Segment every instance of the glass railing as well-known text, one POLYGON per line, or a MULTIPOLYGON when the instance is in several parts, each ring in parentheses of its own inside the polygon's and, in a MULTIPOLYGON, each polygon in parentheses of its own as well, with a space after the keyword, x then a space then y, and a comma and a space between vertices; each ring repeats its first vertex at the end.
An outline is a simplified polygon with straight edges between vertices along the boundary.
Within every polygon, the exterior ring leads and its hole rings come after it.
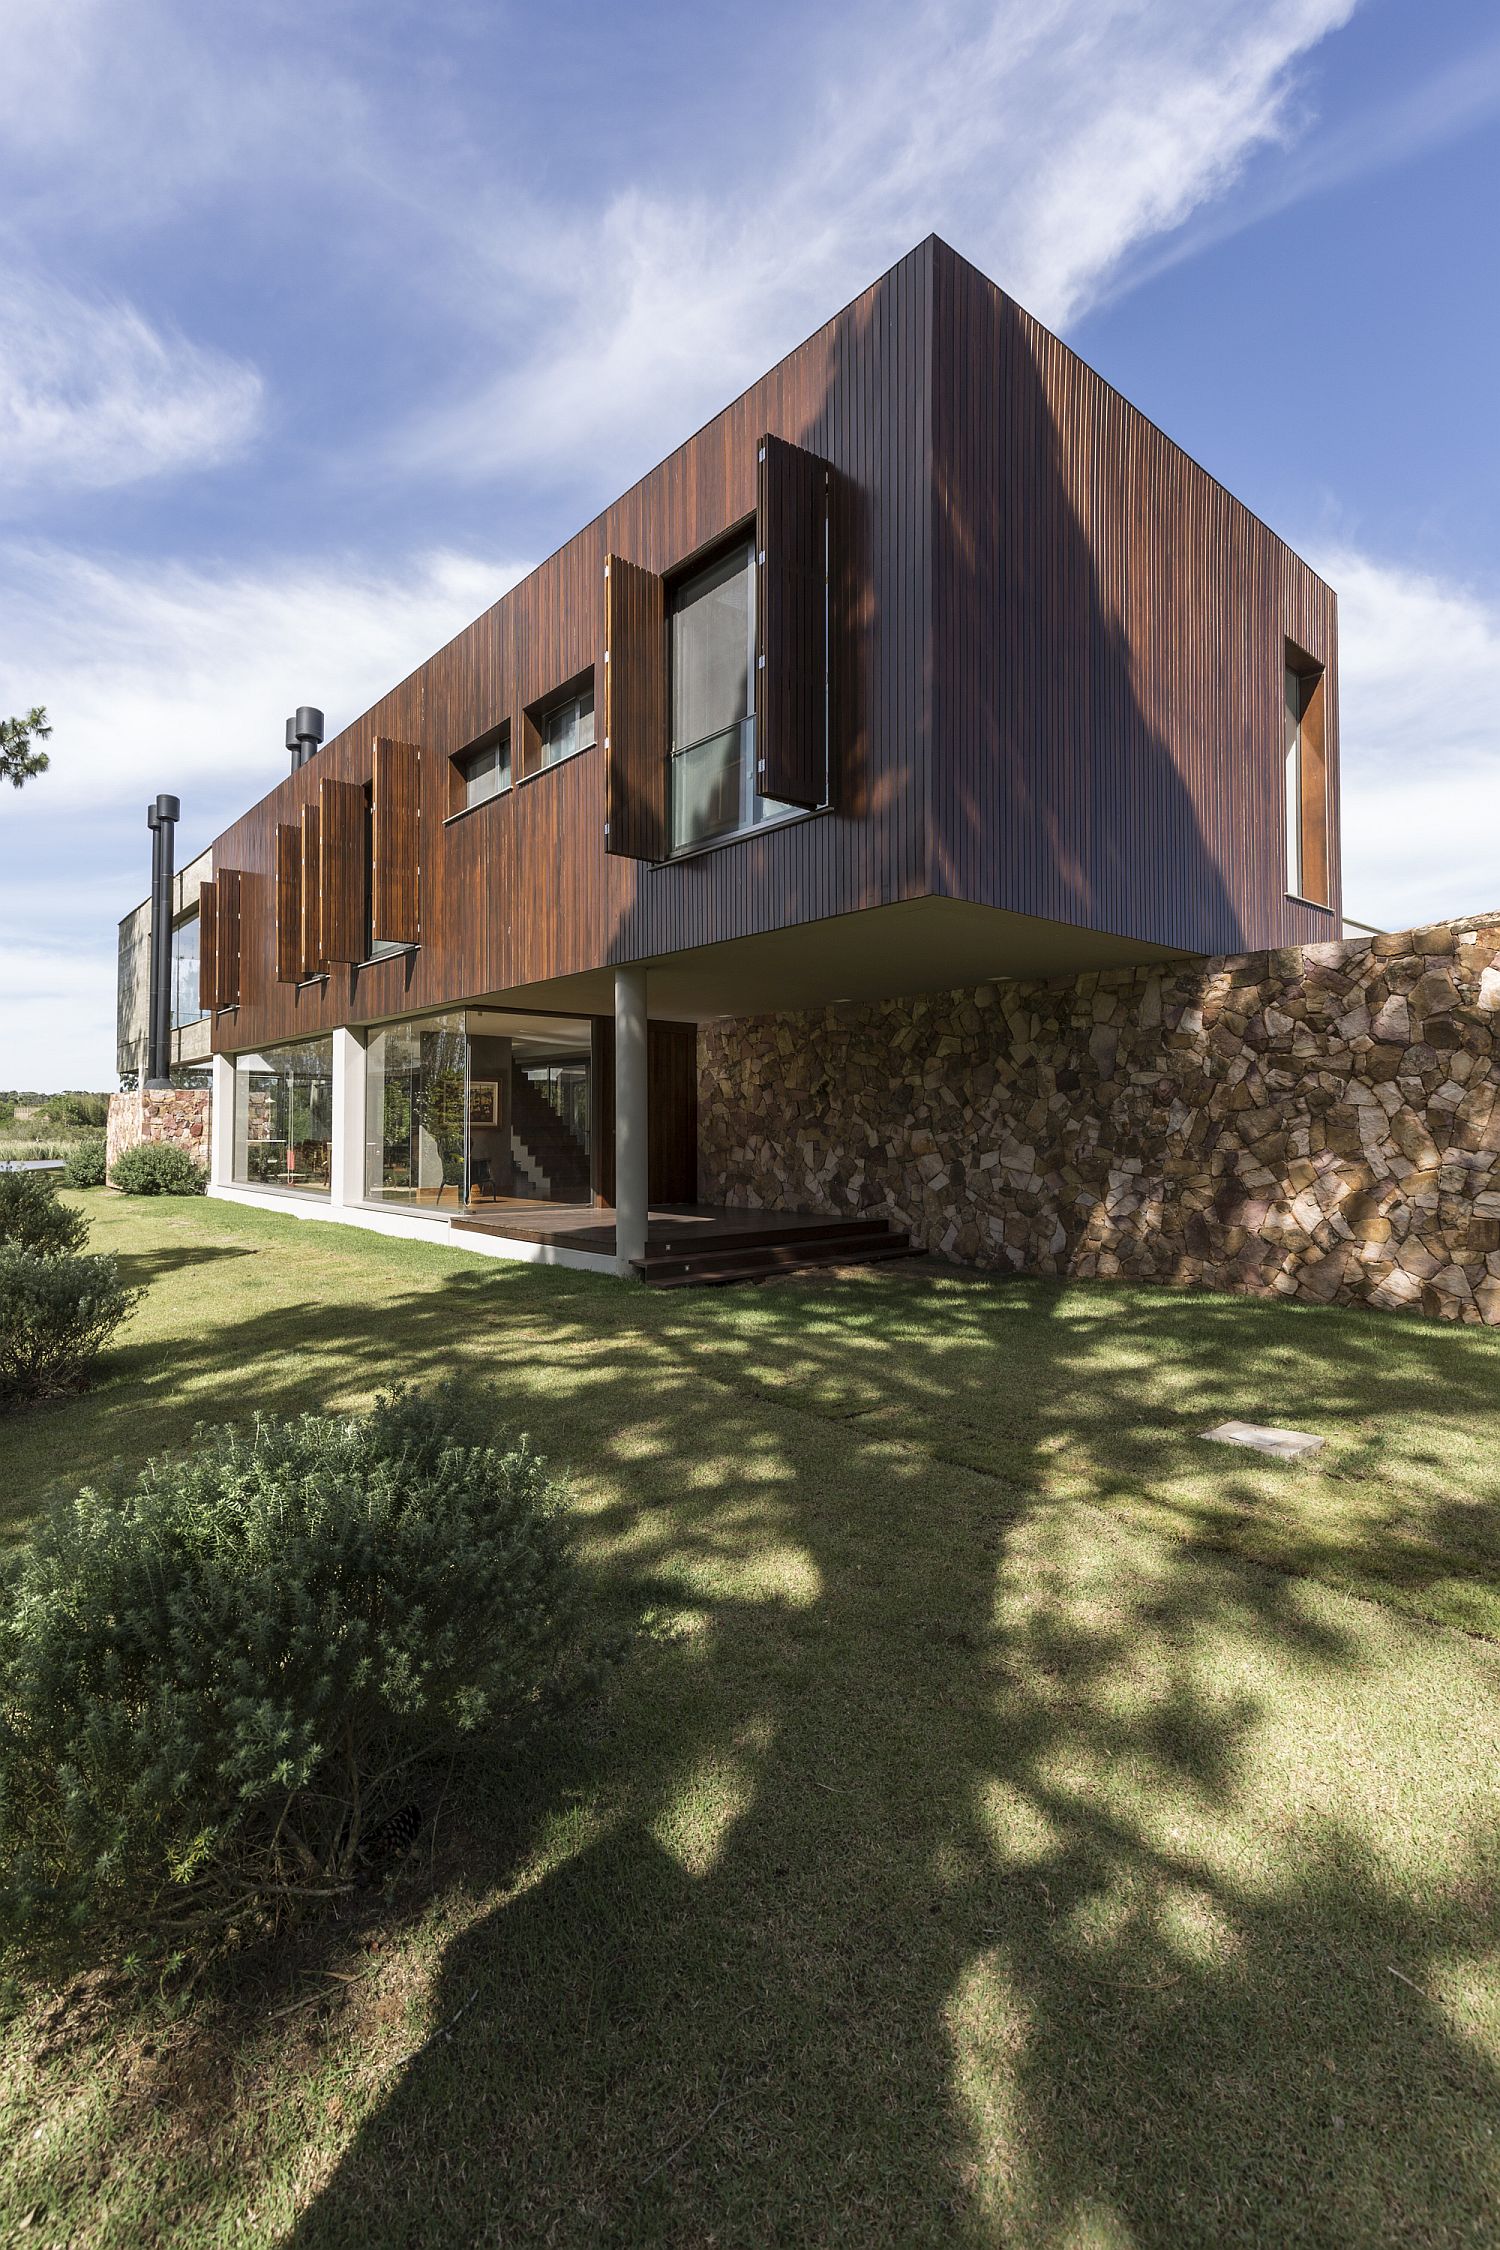
POLYGON ((753 760, 753 719, 747 719, 673 756, 671 763, 672 851, 679 852, 734 833, 746 825, 745 797, 753 760))

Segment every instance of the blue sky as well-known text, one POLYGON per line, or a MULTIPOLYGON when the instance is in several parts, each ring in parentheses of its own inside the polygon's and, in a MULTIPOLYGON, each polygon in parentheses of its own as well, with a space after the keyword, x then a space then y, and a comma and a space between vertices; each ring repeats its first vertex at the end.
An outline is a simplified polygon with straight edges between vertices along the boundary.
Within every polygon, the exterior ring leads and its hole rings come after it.
POLYGON ((114 923, 146 888, 145 802, 160 788, 182 796, 186 854, 284 771, 283 717, 298 701, 320 702, 335 730, 929 230, 942 234, 1051 325, 1332 579, 1342 598, 1347 909, 1387 927, 1500 904, 1500 286, 1500 16, 1473 0, 1007 0, 1005 5, 534 8, 455 0, 242 0, 232 11, 179 0, 0 0, 0 714, 45 701, 55 726, 52 772, 0 802, 0 1084, 113 1084, 114 923))

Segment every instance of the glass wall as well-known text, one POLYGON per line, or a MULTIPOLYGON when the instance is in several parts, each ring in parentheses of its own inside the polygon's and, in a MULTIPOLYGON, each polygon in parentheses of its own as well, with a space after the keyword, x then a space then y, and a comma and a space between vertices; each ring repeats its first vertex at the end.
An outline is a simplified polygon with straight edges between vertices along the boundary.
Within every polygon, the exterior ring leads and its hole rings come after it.
POLYGON ((430 1209, 459 1208, 465 1197, 468 1128, 467 1059, 463 1016, 456 1014, 399 1023, 369 1033, 366 1046, 365 1199, 430 1209))
POLYGON ((196 907, 189 915, 174 925, 172 933, 172 1028, 178 1028, 199 1021, 203 1013, 200 1003, 200 917, 196 907))
POLYGON ((439 1215, 508 1201, 588 1203, 592 1195, 591 1132, 592 1034, 590 1021, 475 1009, 391 1024, 370 1031, 365 1042, 365 1201, 439 1215))
POLYGON ((290 1044, 235 1058, 235 1093, 233 1178, 236 1183, 328 1194, 331 1182, 332 1100, 332 1038, 325 1037, 290 1044))

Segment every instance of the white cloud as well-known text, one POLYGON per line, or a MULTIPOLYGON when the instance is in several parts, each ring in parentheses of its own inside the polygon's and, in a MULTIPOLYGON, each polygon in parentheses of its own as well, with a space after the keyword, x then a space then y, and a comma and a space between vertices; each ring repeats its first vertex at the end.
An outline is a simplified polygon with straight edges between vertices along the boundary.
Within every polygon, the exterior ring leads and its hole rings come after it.
POLYGON ((51 769, 20 791, 0 794, 0 1085, 112 1084, 116 923, 145 893, 150 866, 144 806, 162 788, 182 797, 179 859, 196 852, 285 772, 284 717, 302 700, 324 708, 331 736, 523 576, 526 569, 444 551, 417 557, 399 572, 327 565, 233 572, 100 563, 53 549, 0 549, 0 712, 44 703, 54 727, 51 769))
POLYGON ((353 718, 515 582, 523 566, 493 564, 452 553, 421 555, 397 573, 334 563, 221 573, 181 566, 107 564, 59 550, 15 547, 0 551, 0 598, 6 625, 0 655, 0 708, 45 704, 54 729, 51 772, 6 806, 6 817, 72 817, 78 808, 109 809, 169 786, 186 800, 241 808, 268 789, 285 768, 284 719, 299 702, 315 702, 327 712, 330 733, 353 718))
POLYGON ((808 107, 804 129, 776 154, 774 122, 754 178, 721 177, 714 195, 687 200, 631 189, 585 221, 524 209, 472 241, 460 285, 471 320, 492 306, 498 335, 515 338, 517 290, 530 300, 533 349, 478 393, 419 420, 401 449, 410 464, 468 474, 582 458, 602 466, 666 448, 928 232, 942 232, 1050 325, 1075 317, 1131 245, 1171 227, 1228 186, 1254 150, 1282 134, 1290 69, 1300 55, 1351 15, 1356 0, 1287 0, 1251 13, 1237 0, 1159 0, 1149 10, 1120 0, 947 0, 830 33, 825 80, 839 91, 808 107))
POLYGON ((1397 930, 1500 904, 1500 608, 1469 589, 1346 550, 1323 555, 1315 564, 1339 594, 1344 874, 1345 909, 1362 921, 1397 930))
POLYGON ((41 489, 108 487, 225 459, 244 447, 260 421, 263 385, 256 369, 152 326, 133 306, 113 299, 88 300, 51 283, 15 271, 0 274, 0 500, 41 489))

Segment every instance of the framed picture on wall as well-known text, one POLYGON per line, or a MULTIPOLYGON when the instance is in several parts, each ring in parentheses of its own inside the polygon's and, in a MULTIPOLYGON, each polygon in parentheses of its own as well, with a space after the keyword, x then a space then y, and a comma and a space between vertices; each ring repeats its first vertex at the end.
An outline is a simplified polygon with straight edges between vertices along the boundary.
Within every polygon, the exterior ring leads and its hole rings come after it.
POLYGON ((497 1081, 482 1081, 470 1080, 468 1090, 468 1121, 471 1128, 477 1126, 497 1126, 499 1122, 499 1087, 497 1081))

